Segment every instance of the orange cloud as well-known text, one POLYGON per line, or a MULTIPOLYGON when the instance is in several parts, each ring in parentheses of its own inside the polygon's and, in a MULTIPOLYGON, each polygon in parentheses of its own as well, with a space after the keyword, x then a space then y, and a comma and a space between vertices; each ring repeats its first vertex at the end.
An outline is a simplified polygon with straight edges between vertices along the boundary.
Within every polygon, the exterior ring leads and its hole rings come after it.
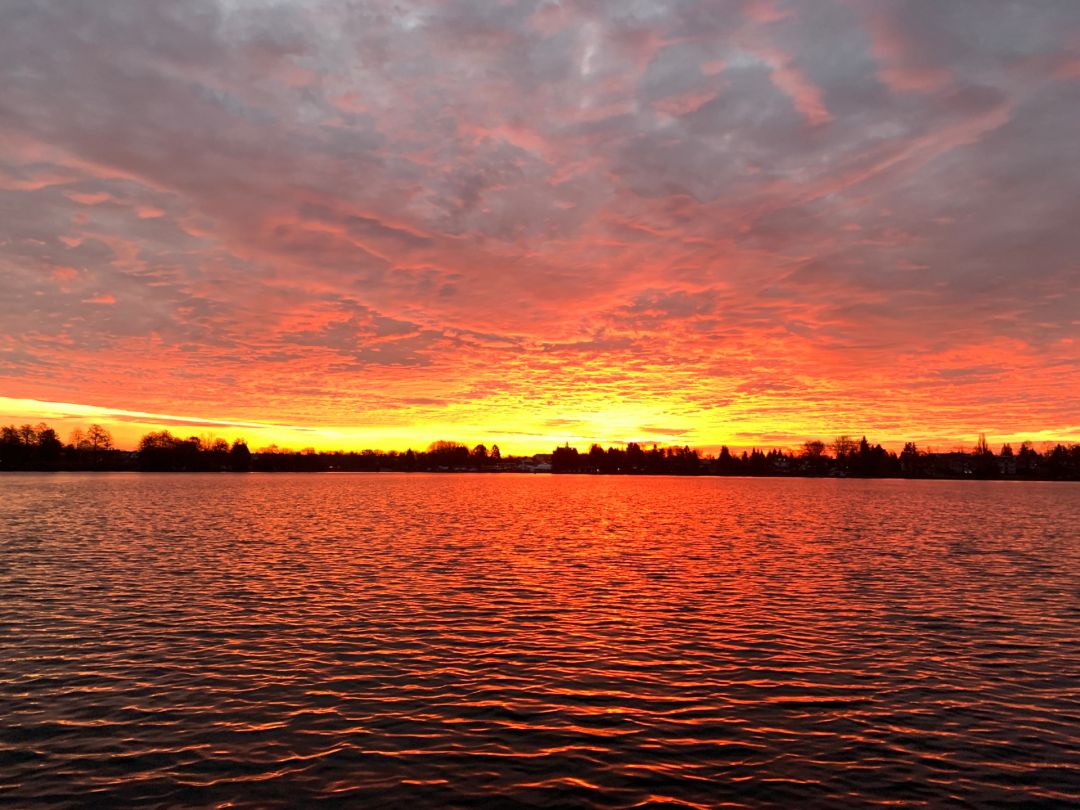
POLYGON ((199 0, 174 14, 95 15, 79 4, 28 12, 18 37, 0 28, 0 63, 14 64, 0 127, 0 384, 11 421, 106 419, 131 442, 156 425, 246 433, 268 444, 400 448, 446 437, 538 452, 561 442, 673 441, 704 446, 799 442, 807 436, 865 432, 888 445, 911 437, 948 446, 982 430, 992 437, 1076 437, 1078 235, 1072 223, 1079 180, 1068 27, 1057 11, 1027 21, 1021 38, 1008 15, 949 13, 943 6, 896 4, 876 13, 835 0, 799 5, 744 3, 742 14, 720 15, 686 2, 501 5, 467 2, 366 18, 333 3, 277 3, 248 26, 218 0, 199 0))

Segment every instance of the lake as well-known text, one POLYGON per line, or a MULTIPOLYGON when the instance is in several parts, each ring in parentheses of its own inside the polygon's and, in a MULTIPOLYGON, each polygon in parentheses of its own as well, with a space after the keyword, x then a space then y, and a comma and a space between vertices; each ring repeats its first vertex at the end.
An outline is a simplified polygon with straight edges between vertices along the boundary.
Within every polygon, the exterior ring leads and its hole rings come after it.
POLYGON ((279 475, 11 474, 0 476, 0 804, 272 807, 329 804, 396 807, 490 806, 971 807, 1076 807, 1080 802, 1080 485, 1064 483, 403 474, 279 475))

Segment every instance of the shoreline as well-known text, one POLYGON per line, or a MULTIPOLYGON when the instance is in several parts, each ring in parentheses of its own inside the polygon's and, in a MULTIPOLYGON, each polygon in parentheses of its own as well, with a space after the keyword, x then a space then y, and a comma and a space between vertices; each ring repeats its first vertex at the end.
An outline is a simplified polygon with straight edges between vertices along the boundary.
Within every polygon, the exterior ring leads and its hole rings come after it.
POLYGON ((444 470, 334 470, 203 470, 149 470, 134 468, 87 469, 73 468, 51 469, 16 469, 0 470, 0 476, 82 474, 106 475, 119 474, 156 475, 184 477, 199 475, 212 476, 226 475, 232 476, 339 475, 427 475, 434 476, 467 475, 497 476, 501 475, 598 478, 636 478, 818 480, 825 481, 954 481, 1016 483, 1032 482, 1055 483, 1080 483, 1079 478, 1027 477, 1010 476, 982 477, 971 475, 904 476, 900 475, 873 476, 837 475, 815 475, 795 473, 777 474, 660 473, 638 472, 577 472, 541 470, 490 470, 468 469, 444 470))

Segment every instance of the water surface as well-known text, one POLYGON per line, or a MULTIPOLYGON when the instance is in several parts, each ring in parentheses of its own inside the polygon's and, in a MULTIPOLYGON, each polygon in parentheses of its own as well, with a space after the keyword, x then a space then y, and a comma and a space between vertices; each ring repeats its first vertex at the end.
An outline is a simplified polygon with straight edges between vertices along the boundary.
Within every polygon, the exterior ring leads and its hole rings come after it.
POLYGON ((1076 807, 1080 792, 1080 485, 1045 483, 560 477, 500 475, 24 475, 0 476, 0 801, 22 805, 437 806, 725 806, 1076 807))

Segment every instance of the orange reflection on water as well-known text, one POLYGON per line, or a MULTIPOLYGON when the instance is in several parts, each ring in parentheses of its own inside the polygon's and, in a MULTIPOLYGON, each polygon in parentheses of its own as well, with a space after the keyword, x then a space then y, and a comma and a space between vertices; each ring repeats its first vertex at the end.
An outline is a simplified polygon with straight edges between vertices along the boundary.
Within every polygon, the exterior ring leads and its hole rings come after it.
POLYGON ((13 796, 29 797, 64 784, 91 785, 109 800, 273 804, 282 797, 444 805, 488 800, 549 804, 670 802, 694 806, 804 801, 868 804, 882 796, 914 801, 961 795, 976 805, 1020 796, 1049 801, 1075 793, 1074 733, 1065 711, 1076 690, 1063 652, 1076 636, 1077 539, 1061 530, 1080 522, 1080 489, 1067 484, 386 474, 293 476, 33 475, 0 479, 0 616, 17 652, 0 663, 0 709, 9 720, 0 753, 30 737, 60 769, 12 764, 13 796))

